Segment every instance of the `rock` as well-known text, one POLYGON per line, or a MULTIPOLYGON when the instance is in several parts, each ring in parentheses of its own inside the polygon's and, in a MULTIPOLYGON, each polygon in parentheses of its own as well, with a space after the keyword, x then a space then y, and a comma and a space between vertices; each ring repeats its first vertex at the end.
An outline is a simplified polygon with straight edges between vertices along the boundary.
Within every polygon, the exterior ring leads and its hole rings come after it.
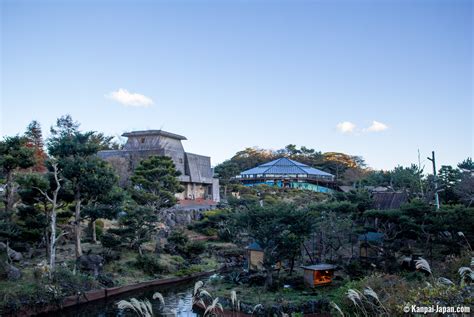
POLYGON ((21 276, 21 271, 17 268, 7 263, 5 269, 7 274, 7 278, 10 280, 18 280, 21 276))
POLYGON ((90 254, 92 255, 83 255, 78 258, 77 261, 78 266, 80 270, 91 272, 97 277, 101 271, 104 263, 104 259, 102 256, 98 255, 90 254))
POLYGON ((7 246, 5 243, 1 242, 0 243, 0 251, 8 250, 7 251, 7 253, 9 257, 12 261, 18 262, 22 260, 23 258, 22 254, 21 253, 14 250, 7 246))

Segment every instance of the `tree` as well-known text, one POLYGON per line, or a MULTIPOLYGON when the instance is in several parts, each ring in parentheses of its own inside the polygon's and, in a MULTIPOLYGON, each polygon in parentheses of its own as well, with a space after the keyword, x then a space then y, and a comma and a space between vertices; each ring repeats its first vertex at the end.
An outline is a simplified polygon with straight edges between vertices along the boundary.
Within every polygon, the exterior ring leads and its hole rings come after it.
POLYGON ((455 184, 454 189, 454 193, 458 196, 460 201, 470 207, 474 202, 474 164, 473 159, 469 157, 462 162, 458 164, 458 167, 461 171, 460 180, 455 184))
POLYGON ((222 163, 216 166, 214 170, 214 171, 219 179, 221 187, 222 186, 224 186, 224 197, 227 197, 227 189, 230 182, 231 178, 239 174, 241 171, 237 163, 236 163, 231 160, 227 160, 222 163))
POLYGON ((89 132, 81 133, 78 129, 79 124, 73 121, 71 117, 69 115, 61 117, 57 121, 56 126, 51 128, 51 136, 48 142, 48 153, 58 162, 58 167, 62 172, 63 177, 69 181, 74 195, 73 201, 74 205, 74 215, 75 219, 74 224, 75 248, 76 257, 82 256, 81 239, 81 230, 80 226, 81 218, 81 204, 86 204, 97 199, 97 197, 106 193, 116 184, 117 178, 113 170, 110 165, 96 156, 97 151, 100 149, 100 145, 94 138, 95 132, 89 132))
POLYGON ((310 235, 311 226, 308 220, 308 213, 304 210, 298 210, 294 205, 281 203, 279 204, 266 207, 255 206, 244 212, 236 215, 236 225, 243 231, 249 234, 261 247, 264 253, 264 259, 262 265, 266 274, 266 280, 265 285, 267 289, 273 288, 273 275, 274 265, 279 261, 286 259, 290 260, 294 265, 294 260, 300 251, 301 243, 310 235))
POLYGON ((474 171, 474 162, 471 157, 468 157, 467 159, 458 164, 458 168, 462 170, 464 172, 468 172, 473 173, 474 171))
POLYGON ((405 190, 412 194, 421 192, 420 185, 420 179, 424 169, 420 169, 417 165, 413 164, 409 167, 396 166, 394 170, 390 171, 391 183, 394 189, 405 190))
POLYGON ((456 195, 455 188, 457 184, 461 181, 461 172, 457 169, 450 166, 443 165, 439 170, 438 175, 438 180, 442 190, 439 194, 440 198, 442 199, 444 203, 456 203, 458 200, 458 196, 456 195))
POLYGON ((51 197, 46 191, 45 191, 38 187, 36 189, 50 202, 52 206, 50 214, 50 226, 49 259, 51 273, 55 267, 56 253, 56 245, 61 236, 66 233, 57 236, 56 231, 56 223, 58 203, 58 197, 61 186, 58 169, 58 165, 55 161, 52 165, 54 178, 55 182, 55 188, 51 197))
POLYGON ((28 138, 17 136, 12 137, 7 137, 2 141, 0 141, 0 166, 5 177, 5 183, 4 206, 6 212, 12 212, 15 201, 15 194, 18 186, 17 185, 14 178, 14 173, 19 169, 23 169, 31 167, 35 164, 34 152, 32 148, 27 147, 28 138))
MULTIPOLYGON (((91 199, 88 204, 83 207, 82 214, 83 218, 87 218, 90 219, 91 236, 93 244, 97 242, 96 227, 96 219, 112 219, 116 218, 118 214, 122 209, 122 205, 125 197, 124 192, 119 186, 113 186, 110 191, 106 192, 99 192, 95 199, 91 199)), ((105 178, 110 180, 112 178, 105 178)))
POLYGON ((41 127, 38 121, 34 120, 27 126, 25 136, 28 141, 27 146, 33 148, 34 150, 35 164, 32 171, 39 172, 45 172, 46 170, 45 163, 46 155, 43 148, 44 146, 41 127))
POLYGON ((127 202, 124 216, 119 219, 123 227, 121 231, 128 239, 132 247, 138 249, 139 253, 142 254, 141 245, 145 242, 149 240, 153 232, 156 231, 156 222, 160 220, 160 213, 163 209, 175 205, 177 201, 175 194, 184 190, 177 179, 181 172, 177 171, 171 158, 162 156, 152 156, 141 161, 131 176, 131 186, 128 190, 132 199, 127 202))
POLYGON ((171 158, 163 156, 152 156, 141 161, 135 170, 131 178, 132 187, 130 188, 131 196, 139 205, 146 206, 157 212, 164 208, 170 207, 176 204, 177 200, 175 194, 184 191, 183 187, 179 183, 178 177, 181 173, 177 171, 171 158))

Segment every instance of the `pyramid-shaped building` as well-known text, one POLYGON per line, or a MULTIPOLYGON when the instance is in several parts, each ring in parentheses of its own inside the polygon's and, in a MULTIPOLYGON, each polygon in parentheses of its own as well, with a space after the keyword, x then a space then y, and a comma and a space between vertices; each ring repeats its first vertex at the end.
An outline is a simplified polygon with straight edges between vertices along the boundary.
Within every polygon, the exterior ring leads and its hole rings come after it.
POLYGON ((309 166, 305 164, 284 157, 263 164, 248 170, 242 172, 238 175, 235 178, 243 184, 247 186, 263 185, 276 186, 282 188, 295 188, 311 190, 317 192, 331 192, 330 188, 334 180, 334 175, 309 166))

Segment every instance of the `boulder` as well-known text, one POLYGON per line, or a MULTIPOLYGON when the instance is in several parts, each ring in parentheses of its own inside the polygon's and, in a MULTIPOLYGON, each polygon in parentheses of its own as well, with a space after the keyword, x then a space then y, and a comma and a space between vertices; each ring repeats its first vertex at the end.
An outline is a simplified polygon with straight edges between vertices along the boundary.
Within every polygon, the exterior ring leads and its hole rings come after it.
POLYGON ((13 261, 18 262, 22 260, 23 258, 22 254, 21 253, 14 250, 7 246, 5 243, 1 242, 0 243, 0 251, 4 251, 7 250, 8 257, 13 261))
POLYGON ((104 263, 104 259, 102 256, 98 255, 91 254, 89 255, 83 255, 78 258, 77 261, 78 266, 80 270, 89 272, 93 272, 94 276, 96 276, 97 277, 100 273, 102 269, 104 263))
POLYGON ((17 268, 12 265, 8 264, 6 264, 5 269, 7 276, 8 280, 18 280, 21 276, 21 271, 17 268))

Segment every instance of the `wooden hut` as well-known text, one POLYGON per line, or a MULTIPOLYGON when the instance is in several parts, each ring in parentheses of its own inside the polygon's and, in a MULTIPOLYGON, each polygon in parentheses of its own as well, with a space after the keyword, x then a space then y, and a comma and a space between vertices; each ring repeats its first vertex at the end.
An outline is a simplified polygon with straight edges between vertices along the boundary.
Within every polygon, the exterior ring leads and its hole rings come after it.
POLYGON ((257 271, 263 269, 264 252, 260 245, 256 242, 253 242, 246 247, 246 251, 248 266, 248 270, 253 270, 257 271))
POLYGON ((313 287, 330 284, 334 276, 334 272, 336 268, 336 266, 329 264, 315 264, 317 265, 304 266, 302 267, 304 271, 304 279, 305 285, 310 286, 308 287, 313 287))

